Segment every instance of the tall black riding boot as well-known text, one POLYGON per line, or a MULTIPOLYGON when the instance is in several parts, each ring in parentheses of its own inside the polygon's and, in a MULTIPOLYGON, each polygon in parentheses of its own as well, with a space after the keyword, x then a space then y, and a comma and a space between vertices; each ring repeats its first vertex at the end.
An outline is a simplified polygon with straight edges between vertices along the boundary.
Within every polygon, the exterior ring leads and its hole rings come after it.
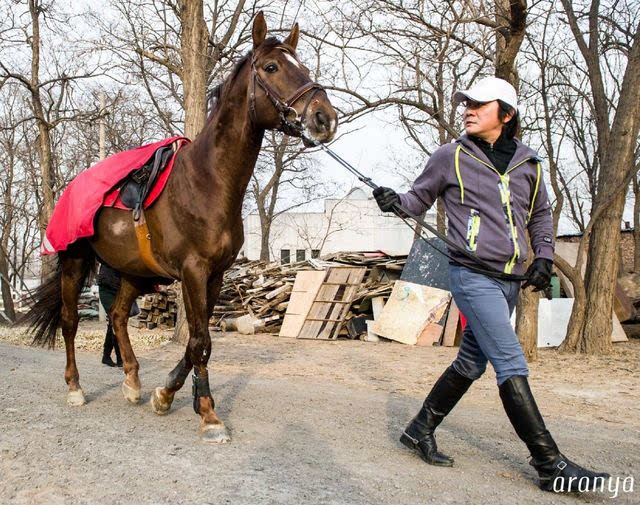
POLYGON ((116 365, 117 367, 121 367, 123 366, 123 362, 120 351, 119 346, 117 339, 114 334, 114 349, 116 357, 116 365))
POLYGON ((102 363, 108 366, 112 367, 116 366, 111 357, 111 353, 114 347, 115 341, 115 337, 110 321, 108 325, 104 343, 103 348, 103 352, 102 363))
POLYGON ((545 425, 534 399, 526 376, 513 376, 500 385, 499 389, 504 408, 519 438, 527 445, 532 457, 530 463, 539 473, 541 489, 548 491, 563 492, 569 492, 581 490, 594 490, 610 476, 606 473, 598 473, 587 470, 572 462, 561 454, 545 425))
POLYGON ((453 367, 449 366, 435 384, 425 400, 422 408, 407 427, 400 438, 400 442, 409 448, 417 451, 425 462, 438 466, 453 466, 454 459, 438 452, 434 434, 435 429, 450 412, 474 381, 457 373, 453 367))

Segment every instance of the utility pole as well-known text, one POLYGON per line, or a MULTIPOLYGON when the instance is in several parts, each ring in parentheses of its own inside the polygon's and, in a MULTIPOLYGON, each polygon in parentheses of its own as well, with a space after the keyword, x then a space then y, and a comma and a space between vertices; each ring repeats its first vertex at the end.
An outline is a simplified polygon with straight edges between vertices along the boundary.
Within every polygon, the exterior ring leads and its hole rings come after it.
POLYGON ((100 92, 99 97, 100 114, 99 125, 99 157, 100 161, 104 160, 106 155, 105 150, 106 137, 105 126, 105 113, 106 101, 104 92, 100 92))
MULTIPOLYGON (((99 122, 99 157, 100 161, 104 160, 106 156, 106 150, 105 113, 106 101, 105 94, 102 90, 99 95, 99 105, 100 109, 99 122)), ((98 319, 102 322, 106 321, 106 313, 104 308, 99 301, 98 306, 99 310, 98 319)))

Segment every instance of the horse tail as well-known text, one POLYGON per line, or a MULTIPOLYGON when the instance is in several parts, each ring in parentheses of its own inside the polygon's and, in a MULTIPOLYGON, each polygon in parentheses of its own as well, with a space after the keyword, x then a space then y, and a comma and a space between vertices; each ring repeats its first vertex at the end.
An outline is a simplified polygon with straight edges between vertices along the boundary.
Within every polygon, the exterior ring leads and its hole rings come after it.
MULTIPOLYGON (((31 293, 31 298, 29 311, 16 324, 29 324, 28 333, 34 335, 31 345, 51 348, 55 347, 56 336, 57 330, 60 326, 62 319, 63 298, 62 293, 63 263, 65 258, 58 255, 55 271, 31 293)), ((91 253, 83 255, 82 260, 81 275, 78 281, 80 286, 84 286, 90 278, 90 274, 95 268, 95 255, 92 250, 91 253)))

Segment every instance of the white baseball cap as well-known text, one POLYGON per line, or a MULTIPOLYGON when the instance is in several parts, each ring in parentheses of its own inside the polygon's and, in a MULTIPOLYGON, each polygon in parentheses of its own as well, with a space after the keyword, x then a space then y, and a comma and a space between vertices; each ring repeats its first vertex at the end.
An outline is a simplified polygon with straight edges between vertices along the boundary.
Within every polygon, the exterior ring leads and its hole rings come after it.
POLYGON ((467 99, 482 103, 490 102, 496 100, 500 100, 517 110, 518 105, 516 89, 505 80, 495 77, 487 77, 475 83, 470 89, 466 90, 456 91, 453 96, 453 104, 457 105, 467 99))

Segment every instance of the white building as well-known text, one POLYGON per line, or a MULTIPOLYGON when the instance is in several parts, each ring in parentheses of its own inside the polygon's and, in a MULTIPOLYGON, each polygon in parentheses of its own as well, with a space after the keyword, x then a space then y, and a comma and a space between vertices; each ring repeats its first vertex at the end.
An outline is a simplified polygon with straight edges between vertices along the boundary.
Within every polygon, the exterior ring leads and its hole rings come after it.
MULTIPOLYGON (((270 259, 286 262, 292 262, 340 251, 382 251, 391 255, 407 255, 413 242, 414 232, 399 218, 391 214, 383 214, 379 209, 368 188, 355 187, 340 199, 325 199, 323 212, 290 212, 281 214, 274 219, 270 235, 270 259)), ((245 242, 242 253, 250 260, 260 259, 261 232, 259 215, 255 212, 247 216, 244 221, 245 242)), ((435 208, 427 214, 427 222, 435 226, 435 208)))

